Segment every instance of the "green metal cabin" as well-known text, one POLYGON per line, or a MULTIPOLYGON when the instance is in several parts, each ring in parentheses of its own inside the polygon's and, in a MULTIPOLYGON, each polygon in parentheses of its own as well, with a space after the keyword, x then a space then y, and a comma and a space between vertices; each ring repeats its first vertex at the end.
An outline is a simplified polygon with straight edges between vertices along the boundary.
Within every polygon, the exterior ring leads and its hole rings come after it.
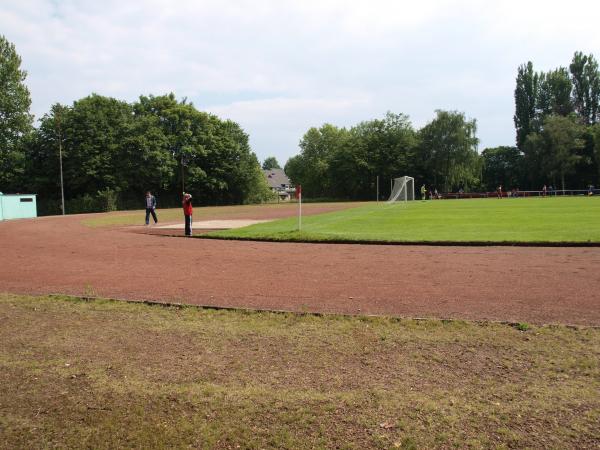
POLYGON ((19 194, 11 195, 0 193, 0 220, 4 220, 22 218, 33 218, 37 216, 36 194, 26 194, 28 195, 19 194))

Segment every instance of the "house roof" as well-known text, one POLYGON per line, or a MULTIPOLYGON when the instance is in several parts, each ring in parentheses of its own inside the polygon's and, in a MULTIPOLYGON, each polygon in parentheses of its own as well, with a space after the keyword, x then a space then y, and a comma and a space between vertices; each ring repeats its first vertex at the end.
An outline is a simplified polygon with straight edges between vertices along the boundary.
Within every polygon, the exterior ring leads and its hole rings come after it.
POLYGON ((289 179, 285 173, 283 169, 271 169, 267 170, 262 170, 270 187, 273 188, 281 188, 283 184, 287 187, 291 184, 289 179))

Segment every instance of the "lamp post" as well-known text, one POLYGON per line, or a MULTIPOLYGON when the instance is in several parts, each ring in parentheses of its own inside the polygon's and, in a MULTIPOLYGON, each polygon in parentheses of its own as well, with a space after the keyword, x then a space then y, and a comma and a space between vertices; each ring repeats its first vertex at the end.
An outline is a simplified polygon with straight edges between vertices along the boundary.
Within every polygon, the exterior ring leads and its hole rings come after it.
POLYGON ((65 210, 64 189, 63 173, 62 156, 62 138, 60 118, 60 105, 55 105, 54 112, 55 110, 55 116, 58 134, 59 154, 60 179, 61 191, 61 203, 62 215, 66 214, 65 210))

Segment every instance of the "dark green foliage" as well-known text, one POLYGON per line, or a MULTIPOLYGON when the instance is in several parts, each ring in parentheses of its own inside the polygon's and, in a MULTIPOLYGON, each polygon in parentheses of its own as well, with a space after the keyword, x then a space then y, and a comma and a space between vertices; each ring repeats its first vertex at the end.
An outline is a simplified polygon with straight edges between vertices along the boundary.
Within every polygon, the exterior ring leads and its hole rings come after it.
POLYGON ((537 166, 536 172, 540 174, 546 174, 549 179, 553 180, 553 184, 560 183, 560 188, 565 189, 565 177, 573 173, 581 157, 578 151, 582 149, 584 145, 582 138, 582 128, 577 124, 575 116, 564 117, 555 115, 550 115, 544 121, 543 128, 540 133, 533 133, 528 136, 525 148, 525 154, 533 167, 537 166))
POLYGON ((56 105, 41 120, 40 126, 27 143, 28 169, 28 187, 39 194, 41 207, 55 213, 56 200, 60 194, 58 170, 58 148, 59 130, 62 141, 67 212, 103 211, 116 209, 117 205, 138 208, 143 207, 143 197, 146 189, 156 193, 162 206, 177 206, 182 190, 192 192, 198 204, 234 204, 266 201, 271 195, 256 157, 249 147, 248 137, 237 124, 200 111, 186 101, 178 102, 173 94, 162 96, 143 96, 133 104, 94 94, 68 106, 56 105))
POLYGON ((543 122, 544 117, 548 115, 553 114, 565 116, 573 112, 573 108, 571 96, 573 86, 567 69, 562 67, 545 73, 539 72, 539 86, 538 97, 536 103, 536 114, 537 130, 543 122))
POLYGON ((581 52, 576 52, 570 65, 570 69, 573 80, 573 101, 575 110, 583 123, 588 125, 598 123, 600 112, 599 101, 600 103, 600 73, 598 69, 598 64, 593 55, 585 55, 581 52))
POLYGON ((593 154, 595 159, 596 167, 600 171, 600 124, 596 124, 589 128, 589 132, 592 139, 593 145, 593 154))
POLYGON ((481 170, 481 161, 476 149, 477 142, 475 121, 467 121, 462 113, 438 111, 436 118, 418 132, 414 130, 407 115, 388 113, 385 118, 362 122, 350 129, 340 128, 327 124, 318 129, 311 127, 300 142, 301 154, 289 159, 285 171, 294 183, 301 184, 306 197, 325 197, 341 199, 373 199, 377 189, 376 182, 379 175, 380 185, 379 190, 380 198, 387 198, 390 193, 390 179, 408 174, 415 177, 418 183, 425 183, 446 190, 478 184, 481 170))
POLYGON ((519 67, 515 92, 515 123, 517 134, 517 146, 524 154, 521 170, 523 183, 529 188, 538 189, 544 184, 551 184, 555 186, 584 189, 590 184, 597 184, 599 161, 592 125, 598 122, 600 114, 600 72, 594 56, 576 52, 568 70, 563 67, 547 72, 534 72, 532 62, 519 67))
POLYGON ((519 67, 516 82, 515 95, 515 111, 514 120, 516 131, 516 140, 518 149, 522 147, 528 134, 534 131, 534 122, 536 115, 536 101, 538 90, 538 81, 539 75, 533 71, 533 64, 530 62, 519 67))
POLYGON ((24 83, 27 73, 20 68, 21 59, 17 53, 14 45, 6 40, 4 36, 0 35, 0 188, 7 190, 17 190, 23 177, 25 161, 22 143, 23 137, 31 131, 32 117, 29 111, 31 102, 29 92, 24 83))
POLYGON ((477 152, 476 120, 467 120, 463 113, 437 110, 435 119, 430 122, 419 132, 421 140, 421 156, 426 171, 433 180, 433 187, 438 187, 438 182, 445 193, 453 189, 461 187, 467 189, 479 182, 481 171, 481 160, 477 152))
POLYGON ((308 197, 325 197, 343 199, 372 199, 375 194, 377 176, 380 176, 380 195, 386 198, 389 194, 389 180, 394 177, 414 173, 416 165, 417 136, 406 115, 388 113, 384 119, 363 122, 349 129, 341 128, 326 124, 319 128, 312 128, 305 134, 300 143, 301 153, 288 160, 285 169, 292 182, 303 185, 303 193, 308 197))
POLYGON ((264 161, 262 165, 262 169, 264 170, 275 169, 281 169, 281 167, 278 162, 276 158, 273 156, 269 157, 267 157, 264 161))
POLYGON ((502 185, 509 189, 519 187, 522 180, 522 169, 524 162, 524 155, 515 147, 502 146, 494 148, 487 148, 482 152, 483 164, 483 178, 486 190, 490 191, 494 191, 498 185, 502 185))

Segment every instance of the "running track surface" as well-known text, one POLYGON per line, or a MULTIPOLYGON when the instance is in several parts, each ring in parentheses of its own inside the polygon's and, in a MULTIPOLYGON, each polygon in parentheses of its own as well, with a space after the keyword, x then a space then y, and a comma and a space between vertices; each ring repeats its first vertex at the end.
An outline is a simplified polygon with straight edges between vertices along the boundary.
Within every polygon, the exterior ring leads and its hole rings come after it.
MULTIPOLYGON (((600 248, 478 247, 453 247, 273 243, 209 240, 159 236, 144 232, 144 227, 89 228, 81 224, 83 215, 0 222, 0 292, 27 294, 51 294, 93 295, 121 299, 184 303, 199 305, 315 312, 490 320, 537 323, 561 323, 581 325, 600 325, 600 248)), ((263 219, 271 213, 248 218, 263 219)))

